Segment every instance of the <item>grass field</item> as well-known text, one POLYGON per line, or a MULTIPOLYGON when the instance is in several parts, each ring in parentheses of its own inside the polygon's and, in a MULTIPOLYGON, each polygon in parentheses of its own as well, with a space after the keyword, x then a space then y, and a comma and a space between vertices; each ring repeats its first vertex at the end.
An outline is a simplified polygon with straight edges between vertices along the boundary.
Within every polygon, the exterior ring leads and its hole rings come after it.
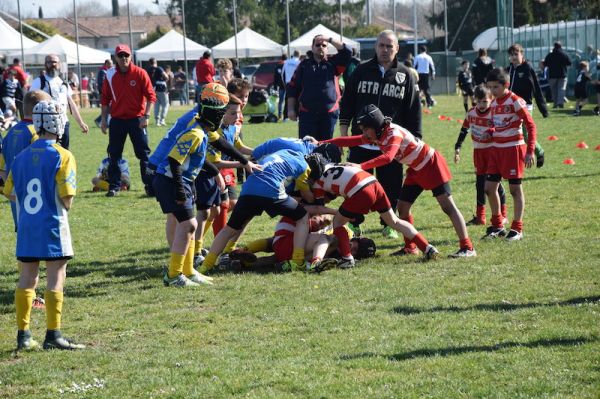
MULTIPOLYGON (((543 169, 528 170, 524 187, 527 201, 523 242, 480 242, 485 226, 469 228, 478 253, 477 259, 453 260, 445 258, 431 263, 387 257, 402 244, 381 237, 376 215, 368 216, 366 233, 378 243, 378 256, 348 271, 334 270, 316 276, 299 273, 273 275, 239 274, 216 275, 214 286, 191 290, 168 289, 162 286, 161 269, 168 259, 163 220, 157 201, 144 197, 131 145, 127 143, 125 155, 132 167, 132 190, 112 199, 91 191, 91 178, 105 153, 107 138, 94 126, 88 136, 72 131, 72 150, 78 162, 78 194, 69 216, 76 254, 69 266, 63 318, 64 334, 88 345, 88 349, 77 353, 41 352, 14 354, 16 331, 13 298, 17 275, 14 254, 15 241, 8 203, 0 199, 0 397, 29 398, 84 397, 97 398, 205 397, 295 398, 529 398, 600 398, 600 150, 600 117, 586 115, 575 119, 565 110, 553 112, 547 120, 535 114, 547 159, 543 169), (583 140, 591 147, 585 151, 575 146, 583 140), (562 165, 564 158, 573 158, 576 165, 562 165), (559 141, 547 141, 549 135, 558 135, 559 141)), ((451 162, 454 144, 461 125, 453 121, 439 121, 437 114, 463 118, 461 98, 440 96, 432 115, 423 115, 424 138, 451 162)), ((414 206, 415 224, 445 256, 457 249, 457 241, 449 220, 427 192, 414 206)), ((468 141, 460 165, 452 165, 454 198, 467 219, 475 208, 474 177, 468 141)), ((274 136, 296 136, 295 123, 245 125, 245 141, 252 146, 274 136)), ((254 221, 243 241, 270 235, 274 222, 265 216, 254 221)), ((33 335, 42 341, 45 328, 44 311, 33 309, 33 335)), ((165 128, 150 127, 151 148, 161 139, 165 128)), ((91 127, 97 110, 82 111, 91 127)), ((168 121, 172 123, 185 109, 173 108, 168 121)), ((43 278, 37 292, 43 292, 43 278)))

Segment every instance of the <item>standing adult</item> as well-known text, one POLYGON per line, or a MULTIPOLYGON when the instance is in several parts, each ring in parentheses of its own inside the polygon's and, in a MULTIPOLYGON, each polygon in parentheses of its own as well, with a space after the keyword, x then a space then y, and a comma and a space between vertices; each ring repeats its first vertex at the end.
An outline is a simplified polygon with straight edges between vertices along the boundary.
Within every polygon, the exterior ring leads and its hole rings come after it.
POLYGON ((60 77, 60 72, 61 62, 57 54, 50 54, 45 57, 45 69, 41 75, 32 82, 30 90, 41 90, 46 92, 51 96, 53 100, 59 104, 62 115, 62 122, 64 125, 64 131, 61 138, 57 141, 63 148, 68 149, 70 141, 70 123, 67 116, 67 110, 68 108, 83 132, 88 134, 89 128, 80 115, 78 107, 74 101, 72 88, 60 77))
POLYGON ((487 49, 483 48, 478 50, 478 57, 473 61, 472 72, 473 76, 474 86, 477 86, 485 83, 488 73, 494 68, 493 64, 494 62, 487 54, 487 49))
MULTIPOLYGON (((375 50, 375 57, 359 65, 356 69, 347 83, 341 102, 340 123, 340 131, 342 136, 347 136, 352 122, 351 135, 362 135, 362 131, 356 123, 356 117, 367 104, 375 104, 385 116, 391 118, 392 122, 408 130, 417 137, 421 139, 421 107, 417 83, 409 69, 397 60, 397 56, 399 48, 397 38, 393 30, 384 30, 378 34, 375 50)), ((397 162, 393 161, 386 165, 376 168, 376 174, 390 201, 393 209, 396 209, 399 197, 403 172, 402 165, 397 162)), ((349 162, 360 164, 382 155, 379 147, 371 144, 364 144, 360 146, 351 148, 348 157, 349 162)), ((390 237, 397 237, 395 230, 384 228, 383 234, 390 237)), ((358 224, 353 224, 355 232, 359 233, 358 224)))
POLYGON ((17 79, 21 87, 15 94, 16 104, 21 119, 24 117, 23 112, 23 101, 24 95, 28 88, 27 81, 27 75, 21 66, 20 59, 15 57, 13 60, 13 64, 9 66, 4 70, 3 75, 3 79, 7 79, 10 71, 15 71, 17 79))
POLYGON ((174 75, 174 87, 181 105, 187 105, 189 101, 188 98, 188 92, 187 88, 188 88, 187 76, 183 70, 182 66, 178 66, 174 75))
POLYGON ((426 46, 420 44, 419 49, 419 54, 415 58, 413 64, 419 75, 418 85, 420 90, 425 97, 426 103, 428 107, 432 107, 434 103, 433 99, 430 94, 430 75, 432 80, 435 80, 435 65, 432 58, 427 52, 426 46))
POLYGON ((174 82, 174 74, 170 65, 166 65, 164 69, 167 76, 167 83, 168 101, 169 105, 171 105, 175 93, 174 82))
POLYGON ((154 110, 154 114, 156 126, 162 126, 166 125, 165 120, 168 111, 169 105, 168 80, 168 75, 162 67, 159 67, 155 58, 151 57, 149 60, 149 65, 146 71, 151 81, 153 89, 156 95, 156 102, 154 110))
POLYGON ((553 108, 564 108, 564 101, 567 83, 567 67, 571 65, 571 61, 562 48, 562 43, 558 41, 554 43, 553 50, 545 57, 544 64, 548 69, 548 78, 552 95, 553 104, 553 108))
POLYGON ((277 91, 278 95, 278 119, 281 120, 284 107, 286 92, 286 83, 284 79, 284 73, 283 71, 284 65, 287 59, 287 54, 282 54, 280 62, 278 62, 274 71, 273 89, 277 91))
POLYGON ((151 108, 156 101, 156 97, 149 77, 145 70, 134 65, 131 60, 131 50, 126 44, 118 44, 115 50, 117 65, 107 71, 107 75, 103 82, 102 96, 101 100, 102 108, 101 130, 104 134, 109 133, 108 153, 110 160, 108 169, 109 185, 109 190, 106 197, 114 197, 119 193, 121 182, 121 175, 119 164, 127 136, 128 134, 133 145, 135 154, 140 162, 140 171, 147 195, 153 196, 151 177, 146 172, 150 151, 146 129, 151 108), (108 125, 107 118, 110 112, 110 125, 108 125))
MULTIPOLYGON (((112 67, 112 60, 110 59, 106 59, 102 67, 99 69, 97 78, 97 82, 98 94, 100 100, 102 96, 102 94, 103 82, 106 77, 106 74, 108 70, 112 67)), ((99 129, 102 115, 101 113, 95 120, 95 124, 96 124, 99 129)))
MULTIPOLYGON (((520 44, 516 43, 509 47, 508 51, 510 63, 507 69, 510 79, 510 83, 509 90, 523 99, 526 103, 527 110, 532 114, 533 108, 533 99, 534 97, 538 108, 544 118, 548 117, 548 112, 545 100, 537 78, 537 75, 529 62, 525 60, 523 47, 520 44)), ((545 151, 536 140, 535 154, 537 167, 542 167, 545 160, 545 151)), ((527 139, 527 132, 524 126, 525 141, 527 139)))
POLYGON ((196 103, 200 102, 199 101, 199 97, 203 87, 208 83, 214 82, 215 68, 213 64, 210 59, 211 55, 211 51, 205 51, 202 56, 198 61, 195 66, 196 86, 196 103))
POLYGON ((327 38, 322 35, 318 35, 313 38, 312 45, 312 50, 307 53, 307 58, 299 64, 291 81, 287 86, 288 115, 289 119, 299 122, 299 137, 312 136, 319 140, 325 140, 331 138, 339 116, 339 101, 341 97, 338 79, 350 61, 352 53, 348 46, 333 37, 327 38), (330 43, 337 49, 338 53, 330 57, 328 53, 328 43, 330 43), (298 106, 298 114, 296 114, 296 106, 298 106))
MULTIPOLYGON (((283 65, 282 74, 286 89, 288 85, 292 79, 294 73, 300 62, 300 54, 298 50, 293 50, 292 57, 284 61, 283 65)), ((287 90, 284 97, 284 102, 282 116, 284 119, 284 121, 287 121, 287 108, 287 90)))

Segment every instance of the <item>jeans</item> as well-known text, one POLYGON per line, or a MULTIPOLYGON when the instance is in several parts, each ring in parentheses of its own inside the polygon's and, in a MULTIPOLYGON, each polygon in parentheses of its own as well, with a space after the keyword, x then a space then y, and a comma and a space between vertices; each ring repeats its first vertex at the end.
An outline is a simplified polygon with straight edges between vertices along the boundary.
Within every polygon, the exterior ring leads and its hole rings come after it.
POLYGON ((118 162, 122 157, 122 151, 128 134, 133 145, 135 154, 140 162, 140 171, 143 183, 147 186, 152 184, 152 178, 146 174, 146 170, 150 151, 146 129, 139 127, 139 118, 127 119, 121 119, 111 118, 109 125, 109 141, 107 150, 110 160, 108 170, 109 190, 119 190, 121 185, 121 173, 118 162))
POLYGON ((187 86, 179 88, 177 88, 176 91, 178 95, 178 99, 179 99, 181 105, 186 105, 189 103, 187 86))
POLYGON ((550 88, 551 90, 554 107, 561 107, 564 105, 564 101, 567 83, 567 78, 550 78, 549 81, 550 88))
POLYGON ((156 96, 157 100, 154 109, 154 116, 156 121, 164 121, 167 115, 169 108, 169 96, 168 92, 164 91, 165 92, 156 92, 156 96))
POLYGON ((286 91, 284 88, 280 88, 279 91, 278 113, 278 117, 281 118, 282 116, 287 114, 283 114, 286 102, 286 91))
POLYGON ((330 139, 333 137, 333 133, 339 116, 339 110, 331 112, 312 112, 300 111, 298 115, 299 135, 300 139, 306 136, 311 136, 320 141, 330 139))

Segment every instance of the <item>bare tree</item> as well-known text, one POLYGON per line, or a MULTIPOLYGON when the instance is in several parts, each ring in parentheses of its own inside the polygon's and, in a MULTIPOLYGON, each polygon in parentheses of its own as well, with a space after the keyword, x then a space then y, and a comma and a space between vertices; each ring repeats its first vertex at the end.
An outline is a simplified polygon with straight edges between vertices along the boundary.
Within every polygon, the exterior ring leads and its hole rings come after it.
POLYGON ((119 7, 118 0, 112 0, 112 16, 117 16, 121 15, 118 13, 120 12, 119 7))

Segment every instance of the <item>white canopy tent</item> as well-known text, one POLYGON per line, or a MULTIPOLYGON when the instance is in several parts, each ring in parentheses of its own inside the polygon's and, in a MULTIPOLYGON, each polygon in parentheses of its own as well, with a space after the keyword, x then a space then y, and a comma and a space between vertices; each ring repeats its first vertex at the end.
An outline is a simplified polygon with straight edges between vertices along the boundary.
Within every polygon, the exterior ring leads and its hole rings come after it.
MULTIPOLYGON (((43 65, 47 54, 56 54, 64 62, 68 64, 77 64, 77 44, 57 34, 50 38, 24 51, 26 64, 34 64, 43 65)), ((81 64, 102 64, 106 59, 110 59, 110 53, 104 51, 96 50, 81 44, 79 46, 79 60, 81 64)), ((11 54, 12 56, 19 57, 21 52, 11 54)))
MULTIPOLYGON (((498 27, 492 27, 482 32, 473 40, 472 45, 474 50, 484 49, 491 50, 498 50, 498 27)), ((502 27, 499 29, 505 29, 505 35, 510 35, 510 27, 502 27)))
MULTIPOLYGON (((318 25, 291 42, 290 47, 291 51, 297 50, 301 53, 305 53, 312 48, 312 41, 315 36, 322 35, 327 38, 332 37, 339 40, 340 34, 334 31, 333 31, 321 24, 318 25)), ((360 44, 352 39, 346 37, 342 37, 342 41, 350 48, 355 48, 358 53, 360 49, 360 44)), ((334 54, 338 52, 330 43, 328 46, 328 54, 334 54)))
MULTIPOLYGON (((248 28, 245 28, 237 34, 237 38, 238 58, 244 58, 275 57, 282 55, 282 46, 270 39, 248 28)), ((217 45, 212 48, 212 54, 213 58, 236 58, 235 41, 236 35, 232 37, 217 45)))
MULTIPOLYGON (((3 38, 0 42, 0 53, 9 53, 21 50, 21 36, 20 32, 11 27, 4 19, 0 18, 0 38, 3 38)), ((24 49, 27 49, 36 46, 38 43, 30 39, 23 35, 23 45, 24 49)), ((20 55, 15 54, 13 55, 20 58, 20 55)))
MULTIPOLYGON (((171 60, 184 60, 184 48, 183 43, 184 37, 178 32, 174 30, 171 30, 157 40, 145 47, 136 51, 136 59, 139 61, 146 61, 153 56, 157 60, 162 60, 166 61, 171 60)), ((187 56, 187 59, 199 59, 205 51, 209 50, 208 48, 197 43, 188 38, 185 38, 185 48, 187 56)))

